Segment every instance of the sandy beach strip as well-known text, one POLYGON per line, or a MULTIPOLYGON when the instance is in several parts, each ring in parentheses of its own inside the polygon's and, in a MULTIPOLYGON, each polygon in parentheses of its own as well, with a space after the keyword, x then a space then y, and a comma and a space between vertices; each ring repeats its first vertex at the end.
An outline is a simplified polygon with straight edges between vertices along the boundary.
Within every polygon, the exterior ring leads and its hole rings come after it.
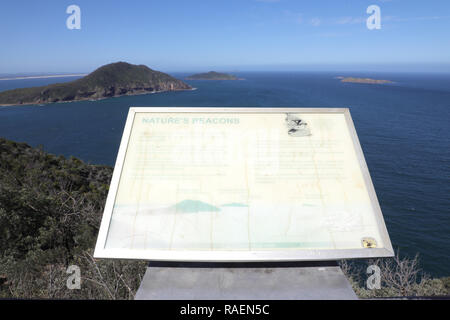
POLYGON ((60 75, 50 75, 32 76, 24 76, 16 77, 4 78, 0 78, 0 80, 12 80, 31 79, 39 79, 52 78, 56 78, 71 77, 84 76, 88 74, 62 74, 60 75))

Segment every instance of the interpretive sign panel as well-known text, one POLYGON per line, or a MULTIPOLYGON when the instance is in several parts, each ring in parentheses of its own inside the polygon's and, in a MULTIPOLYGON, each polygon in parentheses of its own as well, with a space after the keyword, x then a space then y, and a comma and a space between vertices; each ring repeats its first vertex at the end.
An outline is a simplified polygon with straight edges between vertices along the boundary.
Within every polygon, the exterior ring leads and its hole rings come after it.
POLYGON ((385 256, 393 256, 393 251, 378 202, 350 114, 348 109, 294 108, 130 108, 107 200, 94 257, 178 261, 272 261, 325 260, 385 256))

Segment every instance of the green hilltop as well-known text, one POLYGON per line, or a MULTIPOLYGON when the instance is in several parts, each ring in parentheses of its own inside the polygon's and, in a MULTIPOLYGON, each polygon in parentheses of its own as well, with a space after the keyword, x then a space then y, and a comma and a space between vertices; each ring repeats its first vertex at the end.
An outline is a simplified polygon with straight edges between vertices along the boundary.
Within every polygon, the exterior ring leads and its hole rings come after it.
POLYGON ((0 105, 40 104, 44 103, 63 102, 81 100, 93 100, 116 96, 150 93, 155 92, 192 89, 189 85, 167 74, 153 70, 144 65, 135 65, 124 62, 118 62, 102 66, 84 77, 70 82, 53 84, 39 87, 21 88, 0 92, 0 105))

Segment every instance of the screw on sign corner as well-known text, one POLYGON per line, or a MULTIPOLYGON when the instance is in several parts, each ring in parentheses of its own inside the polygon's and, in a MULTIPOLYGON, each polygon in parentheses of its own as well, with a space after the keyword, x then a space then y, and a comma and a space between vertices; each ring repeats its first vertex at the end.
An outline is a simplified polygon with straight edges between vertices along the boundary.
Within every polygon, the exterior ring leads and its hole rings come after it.
POLYGON ((377 243, 375 239, 371 238, 363 238, 362 241, 362 246, 365 248, 375 248, 377 247, 377 243))

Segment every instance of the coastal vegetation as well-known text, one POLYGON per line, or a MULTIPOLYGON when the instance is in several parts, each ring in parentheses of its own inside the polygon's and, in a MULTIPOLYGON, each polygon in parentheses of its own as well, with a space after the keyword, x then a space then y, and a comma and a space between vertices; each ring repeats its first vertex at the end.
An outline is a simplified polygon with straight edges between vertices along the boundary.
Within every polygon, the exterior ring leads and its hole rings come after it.
POLYGON ((242 80, 236 77, 236 76, 224 73, 214 72, 216 71, 209 71, 211 72, 204 73, 200 73, 192 75, 186 78, 188 80, 242 80))
MULTIPOLYGON (((96 259, 92 257, 112 173, 112 168, 108 166, 88 164, 74 157, 67 158, 46 153, 40 148, 33 148, 24 143, 19 143, 0 138, 0 298, 47 298, 70 299, 133 299, 145 272, 147 264, 143 261, 96 259), (81 282, 80 289, 68 289, 66 285, 69 275, 67 271, 72 264, 80 268, 81 282)), ((433 279, 420 272, 417 259, 400 258, 398 254, 395 259, 380 259, 367 261, 367 265, 376 264, 381 268, 381 290, 368 290, 364 284, 367 278, 366 265, 345 261, 341 261, 341 267, 352 284, 355 291, 360 298, 411 296, 444 296, 449 294, 450 278, 433 279)))
POLYGON ((167 74, 153 70, 144 65, 135 65, 124 62, 118 62, 102 66, 84 77, 73 81, 48 85, 39 87, 21 88, 0 92, 0 105, 10 105, 37 104, 83 100, 93 100, 117 96, 151 93, 164 91, 187 90, 192 89, 189 85, 167 74))
POLYGON ((340 261, 339 265, 349 281, 358 298, 363 299, 396 298, 400 298, 419 299, 429 297, 446 297, 450 295, 450 277, 438 278, 432 278, 420 268, 419 256, 417 255, 413 258, 402 256, 397 252, 394 258, 378 258, 359 261, 345 260, 340 261), (378 266, 380 273, 380 287, 370 289, 367 285, 368 277, 373 273, 368 271, 368 266, 378 266))
POLYGON ((38 148, 32 148, 26 144, 14 142, 0 138, 0 298, 125 299, 133 298, 146 268, 146 262, 110 260, 95 260, 92 256, 113 169, 107 166, 89 165, 74 157, 68 158, 49 154, 38 148), (70 265, 79 266, 81 273, 81 289, 70 290, 65 286, 69 276, 66 272, 70 265))

